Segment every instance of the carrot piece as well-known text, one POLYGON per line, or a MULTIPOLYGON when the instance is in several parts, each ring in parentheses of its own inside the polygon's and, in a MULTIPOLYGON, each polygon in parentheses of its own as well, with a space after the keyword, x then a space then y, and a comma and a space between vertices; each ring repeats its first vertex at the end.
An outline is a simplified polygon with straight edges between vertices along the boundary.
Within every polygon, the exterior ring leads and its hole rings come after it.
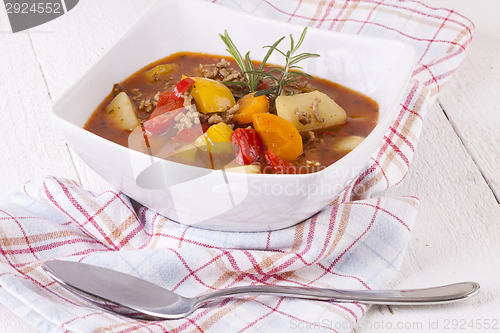
POLYGON ((253 114, 260 113, 268 112, 269 108, 269 101, 267 96, 263 95, 256 97, 254 97, 255 92, 252 92, 239 99, 237 103, 239 107, 238 111, 234 113, 233 118, 237 123, 242 124, 248 124, 252 122, 252 118, 253 114))
POLYGON ((268 113, 258 113, 253 115, 253 124, 262 141, 266 148, 270 149, 283 159, 289 161, 295 160, 303 151, 302 138, 298 131, 292 123, 278 116, 268 113))

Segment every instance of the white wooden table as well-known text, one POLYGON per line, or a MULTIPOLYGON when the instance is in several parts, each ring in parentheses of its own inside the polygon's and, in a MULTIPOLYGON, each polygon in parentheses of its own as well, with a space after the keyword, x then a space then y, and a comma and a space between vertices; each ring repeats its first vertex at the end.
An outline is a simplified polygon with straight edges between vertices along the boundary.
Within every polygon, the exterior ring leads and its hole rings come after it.
MULTIPOLYGON (((392 286, 400 288, 425 286, 464 280, 475 280, 482 284, 481 294, 463 303, 430 307, 400 307, 374 306, 361 321, 355 332, 383 332, 391 330, 402 332, 466 332, 485 331, 486 322, 500 321, 500 177, 500 72, 500 0, 423 0, 429 6, 451 8, 471 19, 476 24, 476 34, 465 60, 450 82, 445 86, 427 118, 422 138, 409 174, 402 185, 391 193, 418 196, 421 200, 419 217, 402 267, 392 286)), ((76 179, 86 188, 99 190, 107 185, 71 153, 60 136, 55 133, 48 117, 52 102, 94 62, 153 0, 85 0, 64 16, 27 32, 11 34, 5 10, 0 8, 0 183, 0 199, 15 187, 31 179, 51 175, 76 179)), ((33 332, 34 328, 0 305, 0 332, 33 332)))

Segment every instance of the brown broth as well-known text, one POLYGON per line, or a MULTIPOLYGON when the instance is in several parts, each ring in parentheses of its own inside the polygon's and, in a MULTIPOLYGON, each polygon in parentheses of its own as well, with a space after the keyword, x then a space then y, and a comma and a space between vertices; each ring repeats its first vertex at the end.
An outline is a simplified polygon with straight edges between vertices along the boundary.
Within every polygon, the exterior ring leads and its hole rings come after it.
MULTIPOLYGON (((106 114, 105 108, 120 91, 126 92, 131 98, 137 95, 137 88, 142 95, 141 99, 147 98, 151 99, 159 92, 172 89, 175 84, 182 79, 182 75, 191 76, 201 76, 200 69, 200 64, 215 64, 223 58, 231 62, 233 68, 238 68, 234 60, 230 58, 199 53, 181 52, 159 60, 148 65, 118 84, 119 89, 112 91, 97 108, 83 128, 111 141, 127 147, 130 132, 119 128, 106 114), (156 82, 150 83, 143 74, 158 65, 173 63, 178 64, 178 68, 174 71, 156 82)), ((318 140, 314 142, 304 141, 304 153, 295 160, 294 164, 300 167, 302 173, 319 171, 343 157, 347 152, 336 151, 333 147, 336 141, 349 135, 366 136, 372 131, 377 122, 379 114, 377 103, 368 97, 333 82, 315 77, 314 80, 308 80, 314 90, 322 91, 329 96, 346 111, 348 119, 345 124, 322 130, 313 131, 318 140), (310 161, 319 162, 320 165, 311 164, 310 161)), ((132 100, 139 118, 141 122, 146 121, 150 114, 139 110, 140 100, 132 100)), ((201 162, 193 164, 202 166, 201 162)), ((208 124, 203 124, 205 129, 208 124)))

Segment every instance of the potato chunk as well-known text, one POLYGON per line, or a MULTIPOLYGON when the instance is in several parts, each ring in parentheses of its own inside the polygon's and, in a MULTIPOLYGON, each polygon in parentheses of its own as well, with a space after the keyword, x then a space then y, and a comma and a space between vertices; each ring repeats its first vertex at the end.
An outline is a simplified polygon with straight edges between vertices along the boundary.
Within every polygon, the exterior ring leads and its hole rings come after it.
POLYGON ((253 164, 249 165, 240 166, 225 168, 225 170, 230 172, 245 173, 253 173, 257 174, 260 173, 261 169, 262 168, 258 165, 251 165, 253 164))
POLYGON ((334 147, 335 150, 343 152, 347 152, 346 153, 351 151, 359 145, 365 138, 365 137, 351 135, 341 139, 337 141, 334 147))
POLYGON ((300 131, 307 131, 325 128, 340 124, 345 123, 347 119, 346 112, 326 94, 318 91, 305 93, 289 96, 279 96, 276 100, 277 115, 289 121, 300 131))
POLYGON ((128 95, 124 92, 120 92, 109 104, 106 108, 105 111, 108 116, 112 118, 115 123, 122 129, 131 131, 140 125, 138 121, 136 113, 128 95))

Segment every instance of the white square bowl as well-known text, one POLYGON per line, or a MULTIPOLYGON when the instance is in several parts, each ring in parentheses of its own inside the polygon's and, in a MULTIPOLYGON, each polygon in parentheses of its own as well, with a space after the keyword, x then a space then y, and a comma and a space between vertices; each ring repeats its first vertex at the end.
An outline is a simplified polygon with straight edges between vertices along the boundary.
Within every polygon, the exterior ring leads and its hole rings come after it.
MULTIPOLYGON (((382 139, 398 110, 399 103, 407 87, 415 61, 415 50, 407 44, 399 41, 344 34, 310 28, 301 50, 321 54, 320 58, 308 59, 302 64, 305 71, 313 75, 333 81, 362 93, 378 102, 380 109, 379 123, 367 138, 355 149, 340 160, 320 172, 302 175, 240 174, 194 167, 160 159, 123 147, 84 130, 83 126, 100 103, 109 93, 114 83, 120 82, 141 68, 154 61, 180 51, 200 52, 219 55, 228 55, 218 35, 227 29, 240 51, 250 50, 253 59, 261 60, 266 50, 261 46, 269 45, 282 36, 290 34, 299 36, 303 27, 253 16, 203 1, 159 0, 150 7, 121 39, 79 80, 54 104, 53 111, 56 125, 71 146, 89 166, 109 182, 140 203, 180 223, 203 228, 232 231, 262 231, 279 229, 293 225, 313 215, 330 202, 354 179, 382 139)), ((280 56, 275 52, 268 62, 281 64, 280 56)))

